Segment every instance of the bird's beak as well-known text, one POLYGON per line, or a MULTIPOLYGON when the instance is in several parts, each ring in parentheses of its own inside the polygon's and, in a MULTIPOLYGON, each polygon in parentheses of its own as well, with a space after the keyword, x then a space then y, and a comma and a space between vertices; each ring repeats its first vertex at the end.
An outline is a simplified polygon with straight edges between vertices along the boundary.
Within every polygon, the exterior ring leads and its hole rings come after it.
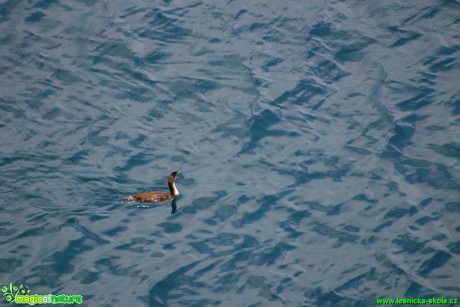
POLYGON ((178 175, 179 173, 182 168, 182 165, 177 171, 178 175))

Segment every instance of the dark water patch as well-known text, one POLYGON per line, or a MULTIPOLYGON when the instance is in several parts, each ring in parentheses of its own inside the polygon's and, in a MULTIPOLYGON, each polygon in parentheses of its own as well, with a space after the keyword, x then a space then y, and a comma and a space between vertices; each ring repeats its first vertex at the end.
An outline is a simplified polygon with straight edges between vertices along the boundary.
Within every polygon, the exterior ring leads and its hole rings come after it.
POLYGON ((279 259, 277 258, 282 258, 285 252, 287 252, 296 248, 295 246, 285 243, 279 242, 275 246, 268 248, 264 250, 259 253, 253 253, 249 262, 249 264, 259 266, 268 265, 266 266, 272 265, 279 259))
POLYGON ((313 97, 318 96, 324 94, 324 89, 316 84, 313 80, 301 80, 295 87, 295 88, 290 91, 284 93, 277 98, 272 104, 281 108, 285 108, 291 103, 302 105, 307 105, 313 97))
POLYGON ((378 202, 378 200, 377 199, 373 199, 368 195, 361 193, 359 194, 354 196, 353 199, 354 200, 360 201, 362 202, 369 203, 373 204, 378 202))
POLYGON ((370 155, 373 153, 364 148, 360 148, 348 145, 347 147, 346 145, 346 148, 355 153, 357 153, 363 155, 370 155))
POLYGON ((198 264, 197 260, 179 268, 166 276, 161 280, 157 282, 150 288, 149 295, 149 305, 154 306, 167 306, 169 300, 175 300, 186 294, 186 296, 192 295, 193 298, 197 293, 191 288, 200 288, 205 287, 205 284, 186 274, 198 264), (174 292, 174 294, 170 294, 170 292, 174 292))
POLYGON ((50 265, 48 267, 58 274, 58 273, 63 272, 69 273, 73 272, 75 265, 71 264, 72 260, 84 253, 93 250, 94 248, 93 246, 85 244, 86 238, 82 238, 69 241, 67 246, 61 251, 57 251, 51 255, 51 257, 45 259, 45 262, 54 262, 50 265))
POLYGON ((443 251, 437 251, 431 258, 427 260, 423 263, 417 273, 423 277, 426 277, 433 271, 441 267, 447 263, 451 257, 452 256, 448 253, 443 251))
POLYGON ((227 195, 227 192, 223 191, 215 191, 216 196, 206 197, 202 197, 194 199, 191 205, 184 207, 183 212, 193 214, 200 210, 204 210, 209 208, 212 206, 218 204, 221 199, 227 195))
MULTIPOLYGON (((202 277, 208 273, 212 272, 212 270, 213 270, 220 265, 222 261, 220 260, 216 260, 218 261, 215 261, 209 265, 203 268, 198 270, 194 273, 194 277, 198 278, 202 277)), ((228 286, 227 282, 226 284, 225 282, 224 286, 228 286)))
POLYGON ((47 9, 59 3, 58 2, 57 0, 41 0, 34 3, 33 7, 36 8, 43 9, 47 9))
POLYGON ((391 31, 394 37, 398 37, 396 41, 389 46, 392 47, 400 47, 406 45, 406 44, 418 39, 418 38, 422 36, 422 34, 416 32, 410 31, 400 27, 394 26, 392 26, 387 29, 391 31))
POLYGON ((13 11, 18 4, 16 1, 12 0, 8 1, 6 1, 0 5, 0 22, 2 23, 7 21, 10 20, 11 15, 13 11))
POLYGON ((155 242, 155 240, 151 240, 143 238, 135 238, 131 239, 130 243, 122 244, 115 247, 114 248, 114 249, 119 250, 124 250, 132 252, 140 253, 144 253, 146 252, 146 248, 145 247, 153 245, 155 242))
POLYGON ((103 234, 110 237, 114 237, 123 232, 127 230, 128 230, 128 228, 123 226, 117 226, 113 228, 105 231, 103 231, 103 234))
POLYGON ((61 229, 58 227, 51 227, 47 228, 44 224, 43 226, 37 227, 23 231, 16 239, 20 239, 29 237, 34 236, 41 236, 45 234, 51 234, 59 231, 61 229))
POLYGON ((431 240, 436 241, 442 242, 443 241, 447 239, 449 237, 445 234, 440 234, 433 236, 431 239, 431 240))
POLYGON ((307 218, 311 216, 311 213, 307 210, 301 210, 303 211, 298 211, 289 215, 287 219, 289 221, 293 223, 298 224, 305 218, 307 218))
POLYGON ((15 229, 3 227, 0 227, 0 236, 9 236, 17 232, 19 230, 15 229))
MULTIPOLYGON (((312 69, 316 76, 324 80, 326 84, 332 84, 341 80, 341 79, 350 75, 351 74, 341 69, 335 62, 328 60, 322 60, 315 64, 315 65, 312 69)), ((325 102, 324 99, 313 106, 313 111, 319 108, 321 104, 325 102)), ((322 94, 325 92, 323 88, 316 94, 322 94)), ((299 99, 299 103, 303 102, 299 99)), ((309 101, 304 101, 307 102, 309 101)))
MULTIPOLYGON (((14 118, 25 118, 25 116, 26 112, 20 107, 13 104, 13 103, 0 98, 0 102, 1 102, 0 106, 0 110, 2 110, 2 115, 0 115, 3 120, 6 121, 10 122, 12 120, 6 117, 14 116, 14 118)), ((7 123, 5 122, 2 124, 4 125, 7 123)))
POLYGON ((399 235, 398 238, 394 239, 393 242, 401 247, 403 251, 408 252, 406 253, 412 254, 417 252, 421 250, 425 247, 425 244, 416 241, 405 234, 401 235, 399 235))
POLYGON ((426 84, 430 86, 435 86, 436 84, 436 80, 437 78, 435 74, 430 73, 426 72, 422 72, 421 74, 420 81, 421 83, 426 84))
POLYGON ((342 231, 337 230, 333 228, 323 224, 323 225, 317 223, 313 230, 319 234, 330 238, 337 239, 337 243, 338 245, 342 245, 344 243, 351 243, 357 241, 359 238, 359 236, 342 231))
POLYGON ((431 297, 428 295, 434 295, 434 292, 430 289, 425 288, 425 287, 420 284, 416 282, 411 282, 404 295, 407 297, 431 297))
POLYGON ((412 124, 416 124, 416 123, 427 119, 431 116, 425 115, 426 116, 421 116, 416 114, 412 114, 403 118, 402 121, 406 123, 412 124))
POLYGON ((167 59, 172 54, 170 54, 160 50, 162 49, 158 49, 146 55, 142 60, 149 64, 156 64, 167 59))
POLYGON ((221 265, 220 270, 224 272, 231 272, 235 270, 236 269, 240 269, 247 268, 247 263, 252 259, 253 255, 252 251, 238 251, 234 256, 225 262, 221 265))
POLYGON ((268 72, 270 69, 275 67, 279 64, 282 63, 283 59, 279 57, 277 57, 266 61, 262 67, 264 71, 268 72))
POLYGON ((242 274, 238 274, 232 272, 228 273, 222 274, 222 276, 218 278, 216 282, 214 291, 217 292, 223 293, 231 291, 231 286, 237 283, 240 279, 242 274))
POLYGON ((309 203, 305 203, 310 207, 311 210, 316 211, 327 213, 327 215, 336 215, 340 213, 340 209, 342 205, 342 204, 330 206, 321 205, 320 203, 314 202, 307 202, 309 203))
POLYGON ((237 210, 237 206, 227 205, 223 205, 217 210, 214 216, 215 218, 219 219, 220 222, 222 222, 230 218, 236 214, 237 210))
POLYGON ((409 213, 409 209, 401 208, 397 208, 391 210, 385 214, 384 218, 394 218, 399 219, 403 217, 407 214, 409 213))
POLYGON ((61 69, 57 69, 53 74, 53 78, 63 82, 63 84, 68 85, 74 84, 75 83, 79 83, 83 81, 79 76, 75 74, 68 70, 61 69))
POLYGON ((359 232, 360 229, 358 229, 360 228, 352 225, 348 225, 344 227, 345 230, 349 232, 355 232, 355 233, 359 232))
POLYGON ((228 234, 223 233, 218 235, 215 237, 195 242, 190 243, 190 247, 191 246, 196 249, 199 253, 204 254, 210 254, 214 258, 232 254, 237 251, 253 247, 259 245, 258 241, 254 238, 246 235, 242 238, 239 236, 232 234, 228 234))
POLYGON ((135 267, 137 266, 132 266, 124 267, 121 265, 115 263, 121 258, 117 256, 113 256, 109 258, 101 258, 95 261, 94 265, 97 270, 101 272, 105 272, 107 271, 111 273, 116 276, 121 276, 125 278, 129 277, 138 276, 142 276, 142 272, 135 267))
POLYGON ((143 103, 147 103, 151 101, 153 97, 150 94, 150 89, 146 87, 139 86, 135 87, 132 87, 119 93, 115 96, 117 99, 124 100, 134 101, 143 103))
POLYGON ((429 169, 418 169, 412 174, 406 176, 406 180, 410 183, 420 182, 421 183, 425 183, 432 187, 436 189, 445 189, 460 190, 460 186, 450 174, 444 165, 438 165, 429 169))
POLYGON ((248 277, 247 282, 248 286, 253 288, 258 289, 259 295, 259 296, 267 298, 270 301, 279 301, 281 304, 281 301, 280 297, 272 292, 270 288, 271 288, 268 282, 264 276, 252 275, 248 277))
POLYGON ((415 223, 420 226, 423 226, 427 224, 432 222, 433 221, 439 220, 440 216, 425 216, 416 220, 415 223))
POLYGON ((342 63, 347 62, 357 62, 363 59, 364 55, 364 48, 365 48, 371 44, 372 40, 368 40, 368 41, 359 42, 355 42, 351 44, 342 46, 339 51, 335 54, 335 60, 342 63))
POLYGON ((459 255, 460 255, 460 241, 455 241, 457 242, 454 242, 448 245, 449 251, 454 254, 459 255))
POLYGON ((440 146, 435 144, 431 144, 430 147, 435 151, 440 154, 450 157, 458 159, 460 158, 460 144, 450 143, 445 144, 440 146))
POLYGON ((433 198, 429 197, 425 199, 420 202, 420 206, 425 207, 429 205, 433 200, 433 198))
POLYGON ((25 19, 26 22, 30 22, 32 23, 41 21, 44 16, 45 18, 46 14, 44 12, 40 11, 37 11, 33 13, 26 18, 25 19))
POLYGON ((447 210, 447 211, 452 212, 460 212, 460 202, 450 202, 445 205, 445 206, 447 210))
POLYGON ((282 222, 280 223, 280 227, 285 231, 288 238, 294 239, 302 235, 304 233, 301 231, 299 231, 294 228, 290 223, 286 221, 287 222, 282 222))
POLYGON ((119 167, 115 170, 118 170, 122 172, 129 171, 136 167, 142 166, 147 164, 150 163, 151 159, 146 153, 142 152, 141 152, 129 158, 129 159, 123 167, 119 167))
POLYGON ((85 160, 86 160, 89 155, 90 157, 90 150, 80 150, 72 155, 72 156, 63 161, 63 164, 75 165, 79 165, 81 163, 85 160))
POLYGON ((265 214, 271 210, 272 206, 275 206, 276 202, 284 197, 291 192, 287 192, 281 193, 277 195, 267 195, 262 197, 258 202, 260 205, 258 209, 249 213, 245 213, 241 219, 232 223, 236 227, 243 227, 244 225, 253 223, 263 218, 264 214, 265 214))
POLYGON ((418 94, 413 97, 397 103, 397 105, 402 111, 415 110, 425 107, 433 103, 433 100, 430 95, 435 91, 432 89, 424 88, 426 89, 420 89, 418 94))
POLYGON ((144 29, 140 28, 134 32, 140 37, 149 39, 153 41, 160 41, 164 43, 172 43, 184 38, 190 35, 193 35, 192 30, 184 28, 178 25, 179 21, 175 18, 168 14, 168 16, 161 11, 157 9, 153 9, 148 13, 143 18, 148 21, 149 27, 144 29))
POLYGON ((278 171, 280 174, 293 176, 296 180, 296 185, 307 183, 311 181, 323 179, 326 177, 331 177, 335 179, 336 180, 340 180, 340 175, 343 170, 332 171, 322 172, 314 172, 302 171, 298 171, 279 169, 278 171))
POLYGON ((378 233, 385 229, 386 228, 387 228, 393 225, 393 221, 386 221, 382 223, 376 227, 375 228, 373 231, 376 233, 378 233))
POLYGON ((322 21, 312 27, 312 28, 309 32, 310 36, 326 37, 330 37, 332 30, 331 28, 333 24, 325 22, 322 21))
POLYGON ((0 259, 0 272, 3 273, 11 273, 15 271, 16 269, 22 265, 22 261, 12 258, 2 258, 4 259, 0 259))
POLYGON ((217 224, 221 222, 223 222, 228 219, 235 215, 237 212, 237 206, 233 205, 223 205, 215 211, 214 216, 210 219, 209 219, 213 224, 217 224))
POLYGON ((458 61, 457 59, 453 57, 449 57, 449 58, 438 61, 429 66, 429 70, 434 73, 438 73, 444 71, 448 71, 459 67, 458 61))
POLYGON ((323 289, 320 287, 316 287, 304 291, 304 297, 305 299, 303 303, 305 305, 330 306, 357 306, 361 307, 368 306, 369 302, 367 300, 352 298, 347 297, 337 293, 339 291, 323 289))
POLYGON ((174 233, 179 232, 182 230, 182 226, 180 224, 168 222, 164 222, 166 223, 161 223, 157 225, 163 228, 165 233, 174 233))
POLYGON ((81 225, 80 221, 76 218, 72 217, 67 220, 62 226, 70 227, 74 229, 83 234, 84 238, 93 240, 96 244, 101 245, 107 244, 110 242, 107 240, 103 239, 100 235, 96 233, 91 231, 91 229, 81 225))
POLYGON ((424 168, 432 166, 432 163, 428 161, 420 159, 403 158, 405 159, 401 160, 401 163, 408 166, 412 166, 418 168, 424 168))
POLYGON ((280 130, 274 130, 270 129, 270 127, 281 121, 281 116, 273 111, 266 109, 258 115, 254 117, 253 122, 250 128, 250 139, 244 146, 241 153, 249 152, 255 149, 258 143, 262 139, 270 135, 275 135, 279 134, 280 130))
POLYGON ((86 269, 76 273, 72 278, 73 280, 77 280, 78 281, 82 284, 91 284, 98 281, 99 279, 100 273, 98 272, 92 272, 86 269))
POLYGON ((354 277, 350 279, 345 283, 335 289, 334 290, 339 293, 345 290, 349 289, 353 289, 357 288, 366 282, 370 280, 375 280, 376 276, 376 272, 375 268, 371 268, 369 271, 354 277))
POLYGON ((394 128, 394 134, 390 139, 390 144, 400 149, 407 145, 411 144, 411 139, 414 134, 415 131, 413 127, 406 125, 396 125, 394 128))

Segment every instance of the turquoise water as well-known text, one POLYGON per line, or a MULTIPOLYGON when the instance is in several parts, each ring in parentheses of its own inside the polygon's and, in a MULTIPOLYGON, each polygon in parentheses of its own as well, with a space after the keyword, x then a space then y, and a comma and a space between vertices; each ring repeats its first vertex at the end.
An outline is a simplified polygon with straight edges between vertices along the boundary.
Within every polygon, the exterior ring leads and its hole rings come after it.
POLYGON ((10 1, 0 3, 0 207, 0 283, 26 284, 36 294, 82 294, 86 306, 373 306, 377 298, 460 297, 460 88, 460 3, 456 1, 331 1, 327 2, 175 1, 10 1), (183 165, 177 184, 180 193, 175 214, 170 205, 125 205, 118 197, 150 190, 165 190, 168 174, 183 165))

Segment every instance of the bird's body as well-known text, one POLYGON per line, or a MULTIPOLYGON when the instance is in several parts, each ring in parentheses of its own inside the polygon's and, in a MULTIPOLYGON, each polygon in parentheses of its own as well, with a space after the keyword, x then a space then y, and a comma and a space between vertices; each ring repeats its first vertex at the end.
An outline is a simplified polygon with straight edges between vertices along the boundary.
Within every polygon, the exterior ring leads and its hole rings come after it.
POLYGON ((175 180, 179 173, 182 168, 182 165, 177 171, 170 174, 168 178, 168 184, 170 192, 158 191, 151 191, 129 196, 122 197, 128 199, 128 203, 142 202, 157 203, 162 203, 170 201, 174 199, 179 195, 179 191, 177 189, 175 185, 175 180))
POLYGON ((169 201, 177 197, 167 192, 161 191, 152 191, 150 192, 146 192, 138 194, 131 196, 133 199, 142 202, 161 203, 169 201))

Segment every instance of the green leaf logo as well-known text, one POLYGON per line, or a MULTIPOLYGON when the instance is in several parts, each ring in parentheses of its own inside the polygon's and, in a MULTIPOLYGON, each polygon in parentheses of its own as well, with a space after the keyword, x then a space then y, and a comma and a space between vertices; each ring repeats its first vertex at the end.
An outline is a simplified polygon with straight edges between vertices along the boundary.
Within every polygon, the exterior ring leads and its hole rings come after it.
POLYGON ((16 300, 15 299, 16 295, 27 295, 31 290, 26 287, 22 284, 18 286, 12 285, 14 284, 10 281, 9 285, 5 285, 1 287, 2 296, 4 297, 7 302, 12 303, 16 300))

